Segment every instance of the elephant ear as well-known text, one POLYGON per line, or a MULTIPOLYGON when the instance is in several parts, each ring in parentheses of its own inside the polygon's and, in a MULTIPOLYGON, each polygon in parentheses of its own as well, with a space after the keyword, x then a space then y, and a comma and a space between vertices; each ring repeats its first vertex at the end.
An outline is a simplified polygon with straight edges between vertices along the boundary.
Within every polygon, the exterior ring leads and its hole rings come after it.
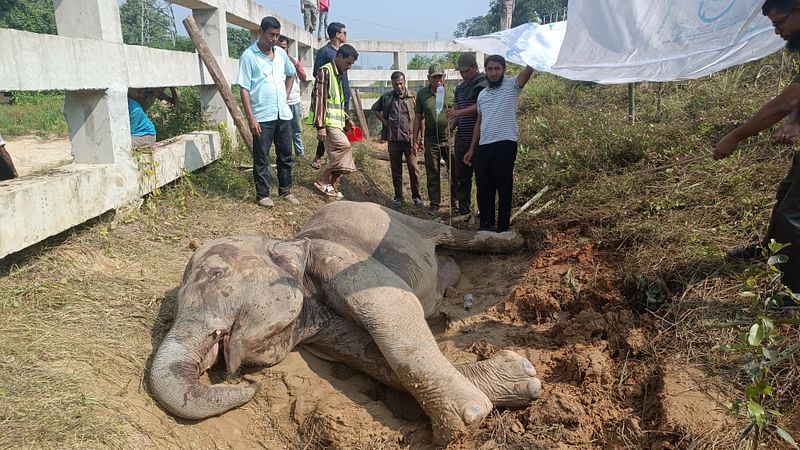
POLYGON ((267 255, 274 264, 288 273, 297 280, 302 283, 302 279, 304 274, 309 255, 310 242, 307 238, 297 240, 288 240, 284 241, 272 240, 268 241, 267 246, 267 255))

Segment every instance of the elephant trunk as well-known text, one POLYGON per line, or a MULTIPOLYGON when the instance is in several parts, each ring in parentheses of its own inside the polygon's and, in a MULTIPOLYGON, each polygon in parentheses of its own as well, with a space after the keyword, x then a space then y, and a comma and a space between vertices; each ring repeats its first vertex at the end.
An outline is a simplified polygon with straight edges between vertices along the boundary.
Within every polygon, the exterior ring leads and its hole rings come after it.
POLYGON ((201 366, 216 342, 203 343, 202 338, 196 342, 187 344, 186 336, 190 336, 190 333, 180 333, 174 326, 160 346, 154 358, 150 372, 150 388, 153 396, 164 409, 177 416, 188 419, 202 419, 222 414, 228 410, 242 405, 250 400, 260 388, 259 383, 247 381, 236 385, 223 384, 209 385, 200 382, 199 377, 206 368, 201 366))

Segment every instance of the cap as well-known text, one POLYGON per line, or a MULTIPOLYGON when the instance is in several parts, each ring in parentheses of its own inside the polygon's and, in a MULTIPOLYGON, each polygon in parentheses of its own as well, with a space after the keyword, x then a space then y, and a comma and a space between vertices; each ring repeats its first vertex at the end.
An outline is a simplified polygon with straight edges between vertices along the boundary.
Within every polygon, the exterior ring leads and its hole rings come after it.
POLYGON ((444 70, 440 64, 431 64, 428 69, 428 76, 444 75, 444 70))
POLYGON ((471 53, 462 53, 459 57, 457 61, 457 69, 460 71, 468 70, 470 68, 478 64, 477 63, 475 55, 471 53))

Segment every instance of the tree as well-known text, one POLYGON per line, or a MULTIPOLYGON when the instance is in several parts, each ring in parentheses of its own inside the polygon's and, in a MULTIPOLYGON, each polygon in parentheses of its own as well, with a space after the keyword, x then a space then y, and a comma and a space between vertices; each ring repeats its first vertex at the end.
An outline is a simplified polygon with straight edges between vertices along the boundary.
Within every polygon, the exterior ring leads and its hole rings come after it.
POLYGON ((239 58, 244 51, 252 44, 252 38, 249 30, 241 28, 230 27, 227 27, 227 32, 229 56, 232 58, 239 58))
POLYGON ((162 48, 173 48, 175 43, 174 24, 169 13, 170 6, 165 4, 162 0, 127 0, 120 8, 120 17, 122 29, 123 41, 127 44, 144 45, 162 48))
MULTIPOLYGON (((511 21, 511 28, 522 24, 532 22, 539 22, 542 17, 550 17, 562 13, 567 6, 568 0, 516 0, 511 21)), ((454 33, 454 37, 462 37, 482 35, 501 30, 501 3, 508 0, 492 0, 487 14, 483 16, 478 16, 464 20, 458 24, 454 33)))
POLYGON ((500 30, 506 30, 511 28, 512 18, 515 6, 515 0, 501 0, 500 3, 500 30))
POLYGON ((56 34, 57 30, 54 12, 53 0, 0 0, 0 27, 9 28, 38 33, 51 34, 56 34))
MULTIPOLYGON (((407 65, 409 70, 427 70, 431 64, 439 64, 446 69, 455 67, 455 61, 451 55, 421 54, 418 53, 414 55, 407 65)), ((457 61, 457 53, 455 58, 457 61)))

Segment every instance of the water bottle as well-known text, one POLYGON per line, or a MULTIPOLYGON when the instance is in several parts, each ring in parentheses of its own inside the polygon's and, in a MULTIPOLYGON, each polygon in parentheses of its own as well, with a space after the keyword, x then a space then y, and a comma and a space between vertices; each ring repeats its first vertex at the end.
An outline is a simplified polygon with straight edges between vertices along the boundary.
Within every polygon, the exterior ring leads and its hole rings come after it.
POLYGON ((473 293, 469 292, 464 296, 464 301, 463 305, 464 309, 468 311, 472 308, 474 301, 473 293))
POLYGON ((436 91, 435 106, 436 113, 439 114, 441 113, 444 107, 445 95, 445 90, 444 86, 438 86, 436 91))

